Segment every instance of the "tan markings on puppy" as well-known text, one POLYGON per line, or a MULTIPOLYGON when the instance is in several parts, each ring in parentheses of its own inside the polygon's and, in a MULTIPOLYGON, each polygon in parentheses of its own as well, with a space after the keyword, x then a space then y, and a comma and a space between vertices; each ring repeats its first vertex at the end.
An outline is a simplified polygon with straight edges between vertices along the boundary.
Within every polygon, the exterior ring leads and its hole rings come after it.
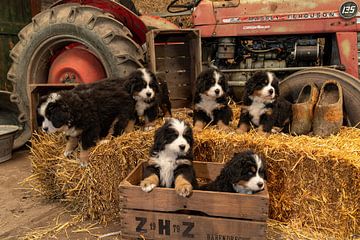
MULTIPOLYGON (((247 186, 247 184, 248 182, 244 180, 240 180, 240 181, 236 183, 236 185, 241 186, 243 186, 245 189, 247 186)), ((256 173, 256 170, 255 171, 256 173)))
POLYGON ((263 125, 259 125, 258 129, 257 127, 257 132, 262 133, 264 133, 264 126, 263 125))
POLYGON ((148 117, 145 116, 145 125, 144 130, 147 131, 153 129, 155 126, 155 121, 150 122, 148 118, 148 117))
POLYGON ((220 120, 217 122, 217 126, 218 126, 220 130, 225 131, 230 131, 232 130, 230 126, 226 125, 222 120, 220 120))
POLYGON ((197 120, 194 125, 193 130, 194 132, 198 132, 202 131, 202 130, 205 126, 206 125, 203 121, 197 120))
POLYGON ((236 130, 236 132, 241 134, 244 133, 248 132, 250 130, 250 126, 246 123, 241 123, 240 125, 236 130))
POLYGON ((64 155, 65 157, 69 157, 76 147, 77 147, 78 143, 78 137, 70 137, 69 135, 69 138, 66 144, 65 151, 64 150, 64 155))
POLYGON ((190 195, 192 191, 192 186, 190 182, 184 178, 182 174, 181 174, 177 176, 175 180, 175 191, 181 196, 186 197, 190 195))
POLYGON ((159 179, 157 175, 155 174, 153 174, 141 181, 140 185, 141 189, 145 192, 149 192, 153 190, 156 186, 159 186, 159 179))
POLYGON ((119 119, 117 118, 116 117, 114 121, 113 121, 109 130, 109 134, 112 135, 114 134, 114 127, 116 123, 117 123, 119 119))
POLYGON ((80 153, 79 160, 81 167, 86 167, 88 164, 89 156, 90 154, 90 150, 81 150, 80 153))
POLYGON ((252 96, 261 97, 262 97, 262 90, 255 90, 253 94, 252 95, 252 96))
POLYGON ((165 107, 161 106, 161 109, 164 115, 165 120, 166 118, 170 118, 173 116, 171 114, 165 107))
POLYGON ((124 131, 125 133, 129 133, 133 131, 135 126, 135 121, 133 120, 129 120, 126 127, 125 127, 124 131))
POLYGON ((270 108, 266 110, 265 113, 265 114, 269 116, 273 114, 273 109, 270 108))

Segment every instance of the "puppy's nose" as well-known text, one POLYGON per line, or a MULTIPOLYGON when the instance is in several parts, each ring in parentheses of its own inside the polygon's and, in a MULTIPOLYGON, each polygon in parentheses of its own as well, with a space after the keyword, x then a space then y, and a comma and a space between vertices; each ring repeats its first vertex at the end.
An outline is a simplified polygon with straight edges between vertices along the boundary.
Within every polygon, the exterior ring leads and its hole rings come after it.
POLYGON ((220 91, 219 89, 216 89, 215 92, 216 95, 219 95, 220 91))
POLYGON ((48 127, 43 127, 43 129, 42 127, 43 131, 47 132, 48 131, 48 127))
POLYGON ((269 89, 269 94, 273 94, 274 90, 273 89, 269 89))
POLYGON ((180 150, 183 151, 184 151, 186 146, 183 144, 181 145, 179 145, 180 150))
POLYGON ((146 94, 148 98, 149 97, 152 95, 151 92, 147 92, 146 94))
POLYGON ((264 183, 260 182, 257 183, 257 184, 259 188, 262 188, 264 185, 264 183))

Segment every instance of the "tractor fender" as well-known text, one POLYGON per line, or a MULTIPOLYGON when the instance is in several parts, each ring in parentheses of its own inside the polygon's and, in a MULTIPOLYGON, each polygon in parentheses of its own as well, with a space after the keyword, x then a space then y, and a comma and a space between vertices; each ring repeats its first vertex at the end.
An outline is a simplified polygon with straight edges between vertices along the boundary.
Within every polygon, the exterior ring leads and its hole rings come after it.
POLYGON ((117 20, 126 26, 130 30, 133 35, 133 40, 140 45, 143 45, 146 41, 146 34, 148 30, 147 26, 144 23, 137 15, 122 5, 114 1, 110 0, 61 0, 54 3, 51 7, 63 4, 72 3, 77 3, 83 5, 87 5, 101 9, 105 13, 107 13, 111 15, 117 20))

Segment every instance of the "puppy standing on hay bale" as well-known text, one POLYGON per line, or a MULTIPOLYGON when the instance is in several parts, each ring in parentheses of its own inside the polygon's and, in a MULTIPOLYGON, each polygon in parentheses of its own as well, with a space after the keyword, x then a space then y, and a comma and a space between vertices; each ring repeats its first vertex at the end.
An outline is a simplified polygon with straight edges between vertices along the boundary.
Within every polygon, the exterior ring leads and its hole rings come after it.
POLYGON ((283 129, 289 124, 292 115, 291 104, 284 99, 279 97, 279 81, 273 73, 269 72, 257 72, 246 82, 243 100, 243 105, 241 108, 240 120, 239 120, 237 132, 242 133, 250 131, 250 125, 257 126, 259 131, 270 132, 277 132, 278 128, 283 129))
POLYGON ((235 192, 247 194, 252 194, 264 190, 265 180, 267 180, 266 167, 265 162, 258 155, 251 151, 246 151, 239 153, 235 153, 232 159, 228 162, 226 164, 220 173, 220 175, 212 182, 200 187, 200 189, 210 191, 235 192))
POLYGON ((132 96, 135 101, 135 118, 131 122, 134 126, 135 122, 139 122, 139 117, 144 117, 145 123, 145 130, 146 130, 154 126, 154 122, 159 114, 159 107, 160 107, 165 117, 171 117, 171 103, 169 99, 169 94, 166 81, 160 82, 152 72, 145 68, 141 68, 133 72, 127 79, 124 84, 125 90, 132 96))
POLYGON ((170 187, 174 186, 177 193, 181 196, 186 197, 190 195, 193 188, 197 186, 195 172, 192 165, 193 155, 193 135, 190 126, 183 121, 176 119, 170 119, 161 127, 156 131, 155 136, 154 143, 150 152, 150 159, 144 173, 144 179, 140 184, 143 191, 148 192, 152 191, 157 186, 170 187))
POLYGON ((119 135, 124 131, 130 131, 129 126, 130 119, 133 119, 134 107, 134 102, 130 95, 125 92, 121 85, 122 79, 106 79, 87 85, 81 85, 70 90, 53 93, 41 99, 38 110, 39 116, 42 120, 42 129, 46 132, 51 133, 59 131, 64 131, 68 141, 67 142, 64 154, 67 158, 74 151, 80 140, 80 162, 81 166, 86 166, 88 162, 89 150, 91 147, 95 146, 97 141, 105 137, 110 133, 115 136, 119 135))
POLYGON ((208 123, 215 124, 224 129, 229 128, 229 124, 232 118, 232 111, 228 105, 228 100, 227 93, 229 89, 225 77, 218 69, 214 68, 210 68, 200 73, 197 79, 195 90, 194 103, 194 112, 193 117, 194 131, 201 131, 208 123))

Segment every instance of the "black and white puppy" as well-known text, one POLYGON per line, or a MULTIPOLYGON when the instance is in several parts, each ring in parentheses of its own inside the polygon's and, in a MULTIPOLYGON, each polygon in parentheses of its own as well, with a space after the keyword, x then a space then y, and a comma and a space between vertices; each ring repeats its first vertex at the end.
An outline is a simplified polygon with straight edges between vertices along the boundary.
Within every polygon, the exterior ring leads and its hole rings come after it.
POLYGON ((144 118, 145 124, 145 128, 147 129, 154 125, 154 122, 159 115, 159 107, 160 107, 165 117, 171 117, 171 103, 169 99, 169 94, 166 82, 164 81, 159 81, 156 77, 154 73, 145 68, 140 68, 129 75, 126 80, 124 84, 125 90, 130 94, 131 94, 136 103, 135 104, 135 115, 136 119, 134 119, 135 122, 139 122, 139 118, 144 118))
POLYGON ((228 162, 226 164, 220 173, 220 174, 214 181, 207 184, 201 187, 200 189, 210 191, 235 192, 247 194, 252 194, 264 190, 264 186, 267 179, 265 162, 256 154, 249 150, 243 152, 234 154, 233 158, 228 162))
POLYGON ((193 117, 194 131, 201 131, 206 125, 210 123, 214 125, 216 124, 222 128, 227 128, 232 118, 232 112, 228 104, 228 85, 225 77, 222 72, 215 68, 210 68, 200 73, 200 74, 197 78, 195 89, 195 92, 193 104, 194 112, 193 117))
POLYGON ((130 120, 133 116, 135 106, 132 98, 128 93, 124 91, 120 79, 106 79, 87 85, 81 85, 71 90, 66 90, 53 93, 43 97, 39 103, 38 112, 39 117, 43 131, 50 133, 60 131, 64 132, 68 140, 64 154, 66 157, 71 154, 80 142, 80 163, 83 167, 87 165, 89 153, 89 148, 95 146, 97 141, 107 136, 110 132, 115 136, 120 134, 125 131, 130 120))
POLYGON ((275 131, 274 127, 283 128, 289 123, 292 115, 292 111, 291 104, 279 96, 279 80, 273 73, 260 71, 262 72, 256 72, 246 83, 243 98, 243 105, 241 108, 240 120, 239 120, 237 132, 242 133, 249 131, 251 125, 258 127, 259 132, 260 131, 268 132, 275 131))
POLYGON ((155 135, 154 143, 150 152, 150 159, 144 173, 144 179, 140 184, 143 191, 148 192, 152 191, 156 186, 169 187, 175 187, 176 192, 181 196, 186 197, 190 195, 193 188, 197 186, 195 174, 192 164, 193 158, 193 137, 192 130, 188 124, 183 121, 176 119, 169 119, 163 126, 156 130, 155 135))

